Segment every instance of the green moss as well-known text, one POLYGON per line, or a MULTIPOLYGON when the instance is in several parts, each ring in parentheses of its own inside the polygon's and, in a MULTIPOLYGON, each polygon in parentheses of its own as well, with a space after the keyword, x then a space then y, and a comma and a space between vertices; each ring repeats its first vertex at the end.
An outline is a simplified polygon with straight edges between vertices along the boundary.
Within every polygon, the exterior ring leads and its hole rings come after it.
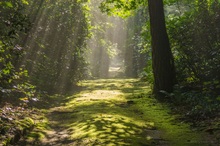
POLYGON ((164 133, 163 137, 168 140, 169 140, 172 145, 178 145, 178 146, 190 144, 190 143, 195 144, 195 143, 199 144, 201 140, 201 135, 191 130, 189 125, 185 123, 179 123, 179 122, 175 120, 175 116, 168 114, 171 111, 164 105, 162 105, 158 103, 156 103, 155 99, 147 98, 147 97, 140 100, 139 100, 137 105, 140 110, 143 111, 144 115, 144 118, 150 120, 155 121, 155 126, 160 130, 164 131, 164 133))
POLYGON ((143 141, 143 139, 147 141, 152 139, 150 135, 147 135, 143 138, 139 139, 131 136, 132 135, 136 135, 141 137, 141 131, 143 134, 143 128, 153 129, 157 129, 163 131, 162 138, 167 140, 173 145, 185 145, 196 144, 200 143, 201 139, 201 135, 195 132, 191 131, 189 125, 175 121, 175 116, 169 114, 170 110, 164 105, 160 104, 154 99, 149 97, 146 93, 150 91, 150 87, 145 84, 147 83, 140 82, 134 79, 122 80, 113 79, 111 80, 99 80, 82 82, 80 86, 85 86, 91 91, 86 91, 82 92, 78 95, 74 99, 68 106, 83 111, 78 114, 84 114, 85 119, 94 119, 91 121, 84 122, 82 118, 80 121, 73 122, 76 123, 72 125, 74 131, 78 131, 71 136, 80 138, 79 137, 83 138, 93 133, 92 135, 98 137, 101 131, 101 138, 105 137, 105 139, 110 136, 109 143, 113 142, 112 139, 117 139, 117 141, 122 137, 131 138, 134 143, 132 144, 138 144, 137 140, 143 141), (135 104, 131 106, 127 106, 126 109, 121 109, 120 106, 116 108, 117 103, 125 104, 127 100, 131 100, 135 102, 135 104), (85 99, 90 99, 94 98, 99 99, 99 94, 101 100, 91 102, 89 101, 85 101, 85 99), (105 96, 101 93, 109 93, 104 90, 110 90, 109 94, 112 95, 108 97, 102 97, 105 96), (78 104, 76 101, 77 99, 83 99, 78 104), (112 93, 119 93, 115 94, 113 98, 112 93), (94 131, 98 132, 96 135, 94 131), (99 108, 102 106, 104 108, 99 108), (86 113, 90 115, 85 115, 86 113), (118 137, 118 139, 114 137, 118 137))
POLYGON ((32 119, 28 117, 25 118, 25 119, 18 121, 16 121, 17 125, 19 128, 20 129, 28 129, 33 128, 34 124, 35 124, 33 119, 32 119))
MULTIPOLYGON (((31 143, 33 143, 35 141, 40 141, 45 138, 46 134, 47 135, 46 131, 51 129, 50 128, 48 125, 48 119, 45 117, 42 116, 37 118, 39 119, 34 121, 36 122, 34 123, 35 125, 34 129, 25 136, 27 141, 31 143)), ((32 123, 35 122, 30 119, 28 118, 24 119, 30 123, 32 123)))
MULTIPOLYGON (((149 145, 153 146, 156 145, 163 145, 163 143, 173 146, 196 145, 200 145, 201 135, 191 131, 189 125, 182 123, 180 123, 175 120, 175 116, 169 114, 170 112, 167 106, 161 104, 151 97, 147 93, 151 91, 148 85, 135 79, 110 79, 106 80, 92 80, 79 83, 79 85, 83 87, 83 91, 71 96, 61 98, 67 102, 57 107, 49 109, 48 114, 48 118, 54 123, 50 123, 46 120, 37 124, 36 130, 29 135, 29 138, 37 138, 39 139, 44 137, 49 129, 48 125, 55 128, 66 129, 71 140, 73 141, 78 145, 125 145, 132 145, 136 146, 149 145)), ((54 102, 61 100, 53 97, 54 102)))

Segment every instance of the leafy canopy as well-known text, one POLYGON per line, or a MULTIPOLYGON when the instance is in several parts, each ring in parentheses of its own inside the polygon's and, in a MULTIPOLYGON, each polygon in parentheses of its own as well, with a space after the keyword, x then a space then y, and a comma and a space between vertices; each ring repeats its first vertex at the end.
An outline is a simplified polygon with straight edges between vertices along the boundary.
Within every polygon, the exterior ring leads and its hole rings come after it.
POLYGON ((101 3, 100 8, 102 12, 106 12, 109 15, 115 15, 125 18, 129 16, 134 14, 135 10, 139 8, 141 6, 145 4, 145 1, 143 0, 106 0, 101 3))

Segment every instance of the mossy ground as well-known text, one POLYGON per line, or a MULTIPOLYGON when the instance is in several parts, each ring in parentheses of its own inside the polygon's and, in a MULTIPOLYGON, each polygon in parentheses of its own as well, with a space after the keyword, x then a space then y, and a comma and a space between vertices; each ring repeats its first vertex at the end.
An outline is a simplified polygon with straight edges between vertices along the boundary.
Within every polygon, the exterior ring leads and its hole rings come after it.
POLYGON ((115 145, 142 146, 147 145, 151 146, 155 145, 168 146, 193 146, 197 145, 202 146, 211 145, 211 141, 205 140, 203 134, 192 130, 186 123, 181 123, 175 120, 176 116, 170 114, 170 111, 168 107, 159 103, 149 94, 148 94, 151 90, 147 84, 136 79, 103 79, 101 80, 86 80, 78 84, 82 87, 81 91, 70 96, 63 97, 55 96, 51 102, 51 106, 48 110, 47 119, 43 119, 48 122, 41 122, 38 127, 27 138, 26 145, 66 145, 87 146, 94 145, 111 146, 115 145), (35 138, 37 133, 39 134, 37 140, 35 138))

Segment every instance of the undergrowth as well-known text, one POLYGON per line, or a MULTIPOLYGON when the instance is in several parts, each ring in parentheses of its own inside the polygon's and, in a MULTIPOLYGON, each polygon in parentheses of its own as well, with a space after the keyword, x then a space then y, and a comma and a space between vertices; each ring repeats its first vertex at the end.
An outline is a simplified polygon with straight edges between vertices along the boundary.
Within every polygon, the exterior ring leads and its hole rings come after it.
POLYGON ((166 94, 167 99, 166 102, 170 107, 171 111, 175 114, 179 114, 181 115, 178 120, 180 120, 180 122, 186 122, 190 124, 192 129, 196 129, 199 131, 203 131, 210 134, 211 135, 219 142, 220 142, 220 111, 220 99, 218 95, 211 92, 200 89, 201 90, 195 90, 191 89, 189 90, 184 87, 181 88, 177 86, 174 92, 170 94, 166 94))

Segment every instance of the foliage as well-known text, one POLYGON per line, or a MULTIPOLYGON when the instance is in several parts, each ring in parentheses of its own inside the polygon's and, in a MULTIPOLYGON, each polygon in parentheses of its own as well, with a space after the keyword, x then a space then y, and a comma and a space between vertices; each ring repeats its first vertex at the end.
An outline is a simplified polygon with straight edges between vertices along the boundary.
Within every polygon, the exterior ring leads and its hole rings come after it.
POLYGON ((216 97, 214 93, 200 92, 202 91, 196 90, 191 90, 187 89, 187 87, 180 86, 176 86, 176 90, 174 93, 175 96, 172 96, 173 99, 172 100, 177 109, 179 108, 180 111, 178 112, 182 113, 185 117, 187 121, 194 122, 212 118, 217 116, 219 111, 220 104, 220 100, 217 98, 216 97))
POLYGON ((152 61, 150 58, 147 62, 147 63, 146 67, 145 67, 140 75, 141 80, 147 81, 148 83, 153 84, 154 82, 152 66, 152 61))
POLYGON ((7 104, 0 108, 0 144, 3 145, 14 145, 24 136, 30 131, 33 129, 36 123, 39 119, 39 115, 42 114, 37 110, 36 109, 34 110, 29 109, 19 106, 14 106, 10 104, 7 104))
POLYGON ((18 43, 18 38, 20 37, 28 31, 30 27, 30 22, 27 16, 24 12, 24 9, 27 3, 27 1, 23 0, 22 1, 18 0, 12 1, 2 1, 0 4, 0 20, 1 18, 0 27, 0 91, 1 95, 0 98, 4 96, 9 96, 13 94, 13 96, 17 96, 18 93, 21 92, 24 94, 23 96, 25 96, 27 92, 22 92, 22 91, 26 89, 20 88, 19 89, 16 87, 26 84, 26 79, 28 75, 27 70, 23 69, 22 67, 18 68, 16 66, 24 52, 23 48, 19 42, 18 43))
POLYGON ((186 120, 198 125, 201 122, 207 121, 211 122, 218 117, 219 109, 220 102, 219 101, 220 78, 219 74, 220 70, 219 61, 220 61, 219 42, 220 27, 219 20, 220 5, 218 1, 213 0, 191 1, 190 5, 186 4, 184 0, 178 2, 173 5, 167 7, 167 27, 169 32, 172 48, 174 53, 178 82, 179 82, 174 93, 171 99, 174 104, 173 109, 176 109, 178 113, 181 113, 185 115, 185 120, 186 120))
POLYGON ((106 39, 108 38, 100 38, 98 41, 97 38, 98 38, 102 36, 103 35, 98 36, 98 34, 94 34, 96 33, 93 34, 97 37, 92 39, 93 43, 93 45, 96 44, 96 47, 94 48, 92 48, 91 57, 91 61, 90 63, 92 76, 95 77, 104 78, 108 77, 108 72, 110 63, 110 59, 114 57, 116 54, 115 49, 117 49, 117 44, 112 42, 112 41, 106 39))
POLYGON ((146 65, 147 62, 149 58, 150 52, 151 52, 149 48, 149 28, 147 28, 148 14, 145 7, 144 7, 142 8, 141 8, 131 17, 127 19, 127 38, 125 52, 125 73, 127 77, 137 77, 142 73, 143 69, 146 65))
POLYGON ((147 28, 148 14, 146 11, 145 3, 144 1, 134 0, 125 1, 119 0, 113 0, 109 1, 107 0, 102 2, 100 7, 102 11, 103 12, 107 13, 109 15, 114 15, 119 16, 123 18, 128 18, 125 20, 127 24, 126 28, 127 32, 126 40, 125 44, 126 44, 123 50, 124 60, 125 71, 125 75, 128 77, 138 77, 141 73, 146 65, 147 59, 149 56, 150 50, 149 52, 148 46, 149 48, 149 31, 145 30, 149 28, 147 28))
POLYGON ((24 14, 24 10, 26 5, 21 1, 19 0, 12 0, 8 1, 4 0, 0 3, 0 10, 1 8, 0 15, 1 21, 0 26, 1 30, 0 28, 1 40, 3 41, 4 39, 4 43, 13 43, 15 39, 19 37, 19 33, 22 32, 27 32, 30 27, 30 24, 28 18, 26 14, 24 14))
POLYGON ((220 7, 219 3, 212 3, 209 8, 207 6, 203 6, 199 5, 201 9, 194 9, 188 12, 181 16, 172 18, 172 20, 169 24, 169 33, 171 37, 171 40, 175 54, 175 58, 177 70, 179 81, 186 84, 191 83, 195 83, 201 87, 201 89, 206 90, 219 91, 220 71, 219 60, 220 62, 220 54, 219 50, 220 44, 219 44, 220 16, 219 18, 220 7))
MULTIPOLYGON (((160 89, 166 90, 170 92, 173 90, 173 84, 174 86, 176 79, 175 75, 176 76, 174 67, 174 63, 172 53, 170 47, 164 20, 164 5, 162 0, 158 1, 148 1, 148 6, 150 14, 151 33, 152 49, 152 53, 153 59, 152 64, 154 72, 154 93, 158 93, 160 89), (157 11, 154 9, 158 8, 158 10, 157 11)), ((127 1, 121 0, 107 0, 102 3, 101 7, 103 11, 109 13, 107 14, 112 14, 112 13, 123 17, 130 16, 129 12, 133 12, 138 10, 140 9, 142 5, 144 9, 147 1, 131 0, 127 1)), ((126 66, 127 67, 131 66, 130 65, 130 64, 126 66)))
POLYGON ((106 0, 101 3, 100 7, 102 11, 102 12, 106 12, 109 15, 116 15, 124 18, 130 16, 134 14, 136 9, 138 9, 140 6, 145 4, 145 1, 139 0, 126 0, 128 1, 122 0, 106 0))
POLYGON ((108 71, 109 73, 109 68, 112 62, 113 58, 119 55, 118 51, 123 49, 123 45, 124 45, 121 40, 125 39, 123 35, 124 31, 123 25, 124 27, 124 22, 122 19, 111 16, 109 17, 105 14, 101 13, 99 8, 98 7, 97 3, 101 3, 101 1, 94 0, 90 2, 91 13, 90 18, 92 25, 91 33, 92 35, 88 42, 89 47, 90 49, 90 53, 89 51, 88 56, 90 64, 91 77, 100 78, 106 78, 109 76, 108 71))
POLYGON ((30 75, 30 80, 32 84, 36 85, 37 89, 46 91, 50 93, 64 92, 77 83, 80 79, 84 78, 87 64, 85 60, 85 56, 86 46, 85 42, 88 35, 88 30, 89 26, 88 21, 88 7, 83 2, 79 1, 72 2, 71 0, 67 1, 59 1, 61 0, 53 1, 46 1, 30 2, 30 6, 27 10, 30 14, 29 16, 32 21, 33 25, 30 31, 26 37, 22 39, 24 43, 26 54, 22 57, 23 61, 18 66, 24 66, 28 71, 30 75), (33 8, 33 5, 39 6, 33 8))

